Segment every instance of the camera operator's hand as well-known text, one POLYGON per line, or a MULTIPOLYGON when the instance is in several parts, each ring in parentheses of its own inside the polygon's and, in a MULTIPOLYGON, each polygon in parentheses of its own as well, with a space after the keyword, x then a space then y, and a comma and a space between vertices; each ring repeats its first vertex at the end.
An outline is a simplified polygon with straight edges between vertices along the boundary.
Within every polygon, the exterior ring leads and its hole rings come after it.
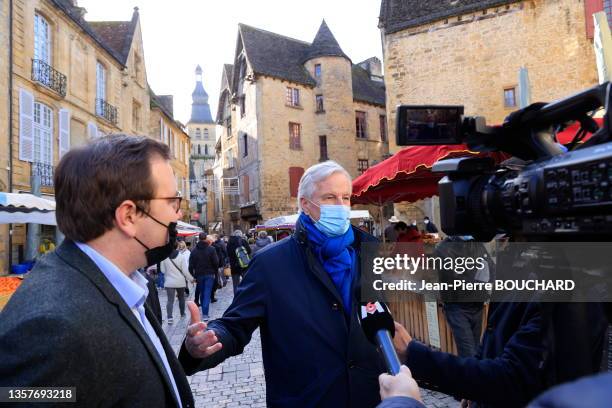
POLYGON ((379 375, 380 393, 382 400, 393 397, 410 397, 422 402, 419 388, 416 382, 412 377, 410 371, 406 366, 402 365, 398 374, 394 376, 387 374, 383 374, 379 375))
POLYGON ((394 322, 395 326, 395 334, 393 338, 393 342, 395 350, 401 363, 405 363, 407 356, 407 348, 409 344, 412 340, 412 338, 406 329, 398 322, 394 322))

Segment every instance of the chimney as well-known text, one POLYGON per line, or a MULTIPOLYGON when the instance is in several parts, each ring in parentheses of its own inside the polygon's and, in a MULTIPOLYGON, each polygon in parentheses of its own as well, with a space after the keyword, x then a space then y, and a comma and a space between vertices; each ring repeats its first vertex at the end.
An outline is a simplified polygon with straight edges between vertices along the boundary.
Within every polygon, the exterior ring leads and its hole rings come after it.
POLYGON ((380 60, 376 57, 372 57, 358 64, 362 68, 366 70, 369 74, 371 80, 379 81, 383 80, 382 68, 382 64, 380 60))

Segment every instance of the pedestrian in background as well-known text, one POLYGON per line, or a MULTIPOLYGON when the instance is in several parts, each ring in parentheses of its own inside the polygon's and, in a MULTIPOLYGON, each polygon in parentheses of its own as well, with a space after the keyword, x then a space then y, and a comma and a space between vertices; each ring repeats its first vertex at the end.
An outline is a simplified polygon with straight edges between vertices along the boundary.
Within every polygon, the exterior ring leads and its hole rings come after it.
POLYGON ((271 242, 266 231, 261 231, 258 233, 258 237, 254 244, 255 245, 251 248, 253 249, 253 254, 271 243, 271 242))
POLYGON ((395 227, 400 221, 395 215, 388 219, 388 220, 390 224, 385 228, 384 232, 385 238, 385 242, 396 242, 397 240, 397 235, 398 235, 395 229, 395 227))
POLYGON ((189 271, 195 276, 199 292, 197 287, 196 292, 200 294, 199 302, 202 309, 203 320, 208 320, 209 316, 209 308, 213 286, 215 281, 216 274, 219 266, 219 262, 215 248, 210 246, 205 233, 200 233, 199 237, 199 241, 190 256, 189 263, 189 271))
POLYGON ((237 229, 229 239, 227 247, 228 256, 230 265, 233 284, 234 295, 236 294, 237 288, 247 269, 248 265, 248 261, 245 262, 244 253, 247 252, 247 259, 251 254, 251 249, 241 230, 237 229))
POLYGON ((165 276, 165 287, 167 295, 167 300, 166 307, 168 324, 173 324, 173 308, 175 296, 178 296, 180 315, 182 319, 185 315, 185 289, 188 283, 195 280, 189 272, 187 257, 183 256, 177 248, 171 253, 169 257, 161 262, 161 269, 165 276))

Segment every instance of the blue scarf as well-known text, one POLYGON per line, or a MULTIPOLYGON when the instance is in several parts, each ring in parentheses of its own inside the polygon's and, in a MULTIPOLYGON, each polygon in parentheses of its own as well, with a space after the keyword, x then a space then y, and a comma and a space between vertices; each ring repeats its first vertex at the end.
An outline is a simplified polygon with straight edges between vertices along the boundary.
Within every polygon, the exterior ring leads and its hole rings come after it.
POLYGON ((345 312, 349 317, 351 310, 351 288, 353 279, 355 275, 355 263, 356 255, 354 249, 350 246, 354 240, 354 235, 351 226, 344 235, 336 237, 328 237, 316 228, 311 218, 303 213, 299 216, 299 222, 303 225, 306 230, 308 239, 312 246, 313 252, 322 265, 325 271, 327 272, 342 298, 345 312))

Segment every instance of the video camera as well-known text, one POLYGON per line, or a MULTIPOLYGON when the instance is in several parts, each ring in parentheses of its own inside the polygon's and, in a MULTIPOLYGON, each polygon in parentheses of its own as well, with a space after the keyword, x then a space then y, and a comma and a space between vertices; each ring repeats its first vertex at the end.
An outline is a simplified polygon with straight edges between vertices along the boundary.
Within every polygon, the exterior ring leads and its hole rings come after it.
POLYGON ((484 118, 463 116, 464 106, 425 106, 403 105, 397 108, 397 142, 398 146, 417 145, 466 144, 470 150, 478 152, 501 152, 514 156, 498 165, 492 157, 468 157, 438 161, 433 167, 433 171, 447 174, 439 182, 441 225, 444 232, 450 235, 471 235, 480 241, 489 241, 498 233, 521 236, 530 241, 570 241, 575 240, 608 241, 612 236, 612 137, 611 130, 612 84, 608 82, 549 104, 537 103, 512 113, 501 126, 486 126, 484 118), (557 142, 556 134, 573 122, 579 122, 580 128, 571 143, 564 145, 557 142), (605 111, 601 128, 591 116, 602 107, 605 111), (593 133, 591 138, 581 143, 587 133, 593 133))

